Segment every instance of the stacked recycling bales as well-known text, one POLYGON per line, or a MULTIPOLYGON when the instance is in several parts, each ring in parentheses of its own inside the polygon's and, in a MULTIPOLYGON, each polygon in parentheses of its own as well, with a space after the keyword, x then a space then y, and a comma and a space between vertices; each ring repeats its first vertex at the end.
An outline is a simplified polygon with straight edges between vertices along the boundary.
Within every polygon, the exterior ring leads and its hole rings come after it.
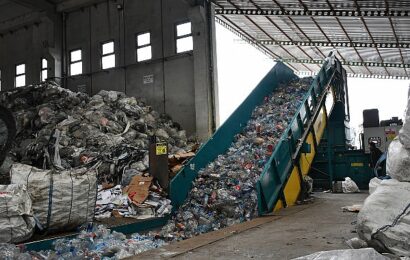
POLYGON ((257 215, 257 194, 255 185, 267 161, 270 157, 288 124, 294 116, 312 82, 312 77, 293 81, 286 85, 279 86, 270 97, 266 97, 264 103, 254 109, 251 118, 240 134, 236 135, 233 143, 226 153, 219 156, 205 168, 201 170, 193 183, 193 187, 185 202, 179 209, 176 214, 162 230, 160 236, 172 240, 186 239, 198 234, 220 229, 234 224, 249 220, 257 215))
POLYGON ((384 180, 377 184, 375 189, 365 201, 363 207, 358 215, 357 230, 360 237, 370 245, 381 251, 392 253, 398 256, 410 257, 410 157, 410 91, 406 113, 406 117, 404 125, 398 137, 393 140, 389 146, 387 161, 387 173, 392 179, 388 180, 384 180))

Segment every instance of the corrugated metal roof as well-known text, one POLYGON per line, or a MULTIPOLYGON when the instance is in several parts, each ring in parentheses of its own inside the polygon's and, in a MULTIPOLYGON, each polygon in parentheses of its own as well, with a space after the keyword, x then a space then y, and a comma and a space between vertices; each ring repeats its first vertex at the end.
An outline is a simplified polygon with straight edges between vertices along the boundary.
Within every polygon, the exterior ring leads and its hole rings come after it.
POLYGON ((298 73, 314 73, 318 71, 321 63, 331 50, 335 50, 338 57, 346 67, 349 74, 362 77, 393 78, 409 78, 410 74, 410 0, 375 0, 371 1, 357 0, 218 0, 212 0, 215 5, 216 17, 217 21, 262 51, 276 60, 281 60, 289 64, 298 73))

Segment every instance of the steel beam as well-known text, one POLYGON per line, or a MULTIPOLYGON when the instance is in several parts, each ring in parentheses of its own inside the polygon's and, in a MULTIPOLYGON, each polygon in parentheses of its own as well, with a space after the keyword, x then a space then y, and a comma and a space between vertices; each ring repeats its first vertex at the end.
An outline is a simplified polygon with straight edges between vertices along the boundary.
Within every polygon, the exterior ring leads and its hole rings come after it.
MULTIPOLYGON (((274 26, 280 31, 290 40, 291 40, 289 36, 271 19, 267 16, 264 17, 274 26)), ((249 20, 270 38, 273 40, 275 40, 272 36, 265 31, 259 26, 248 16, 246 16, 248 20, 249 20)), ((306 57, 307 57, 311 59, 313 58, 304 50, 300 47, 298 45, 298 49, 304 53, 306 57)), ((288 49, 282 48, 282 49, 287 53, 294 58, 296 57, 287 50, 288 49)), ((256 8, 260 9, 260 7, 251 0, 249 0, 256 8)), ((304 63, 303 65, 306 69, 310 70, 304 63)), ((229 2, 232 4, 230 1, 229 2)), ((236 5, 235 7, 237 8, 236 5)))
MULTIPOLYGON (((374 42, 376 43, 370 42, 339 42, 317 41, 274 41, 266 39, 267 40, 258 40, 259 43, 266 45, 296 45, 300 46, 319 47, 351 47, 380 48, 394 48, 392 49, 401 48, 410 48, 410 43, 395 42, 391 42, 387 43, 387 42, 382 43, 374 42)), ((392 41, 396 41, 393 38, 392 41)))
MULTIPOLYGON (((374 75, 355 73, 346 73, 347 75, 347 77, 358 78, 366 78, 385 79, 392 79, 405 80, 409 80, 410 78, 406 76, 396 76, 378 75, 374 75)), ((299 76, 305 77, 306 76, 316 76, 318 72, 311 72, 307 73, 302 71, 295 71, 295 74, 299 76)))
POLYGON ((241 9, 231 8, 215 8, 215 15, 246 15, 265 16, 269 15, 280 16, 305 16, 309 17, 318 16, 350 17, 410 17, 410 10, 363 10, 359 11, 351 10, 300 10, 282 10, 277 8, 267 9, 246 8, 241 9))
MULTIPOLYGON (((355 66, 359 66, 378 67, 382 67, 401 68, 410 68, 410 64, 394 63, 379 62, 361 61, 341 61, 342 65, 355 66)), ((297 63, 316 64, 320 64, 324 63, 324 60, 320 60, 300 59, 282 59, 281 61, 289 63, 297 63)))
POLYGON ((0 23, 0 35, 1 35, 14 32, 14 31, 23 27, 38 23, 40 23, 42 18, 45 14, 40 12, 31 12, 31 13, 20 16, 14 18, 0 23))
POLYGON ((42 11, 44 10, 45 11, 54 10, 55 8, 55 6, 49 2, 45 0, 9 0, 12 2, 31 9, 33 10, 42 11))
POLYGON ((57 8, 57 12, 69 12, 75 10, 79 8, 85 7, 96 4, 104 2, 107 2, 107 0, 67 0, 58 4, 56 10, 57 8))

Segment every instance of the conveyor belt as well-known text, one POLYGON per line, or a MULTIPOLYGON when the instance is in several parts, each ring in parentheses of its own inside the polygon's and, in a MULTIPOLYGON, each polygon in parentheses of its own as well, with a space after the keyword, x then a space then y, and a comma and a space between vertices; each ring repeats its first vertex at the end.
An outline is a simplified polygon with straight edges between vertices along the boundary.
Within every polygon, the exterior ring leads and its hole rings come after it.
MULTIPOLYGON (((260 215, 271 212, 275 209, 295 204, 302 191, 303 176, 308 174, 310 166, 315 155, 316 148, 325 130, 327 119, 331 112, 336 98, 345 78, 340 62, 333 57, 329 57, 316 77, 306 95, 300 107, 284 132, 272 155, 266 164, 257 184, 258 196, 258 210, 260 215)), ((262 103, 263 99, 274 91, 280 84, 289 82, 296 77, 290 68, 279 62, 275 66, 236 110, 216 132, 201 148, 195 157, 178 174, 171 182, 170 195, 175 209, 179 207, 185 200, 192 186, 192 181, 196 178, 198 171, 214 160, 218 155, 222 154, 230 147, 235 135, 239 133, 249 120, 255 107, 262 103)))

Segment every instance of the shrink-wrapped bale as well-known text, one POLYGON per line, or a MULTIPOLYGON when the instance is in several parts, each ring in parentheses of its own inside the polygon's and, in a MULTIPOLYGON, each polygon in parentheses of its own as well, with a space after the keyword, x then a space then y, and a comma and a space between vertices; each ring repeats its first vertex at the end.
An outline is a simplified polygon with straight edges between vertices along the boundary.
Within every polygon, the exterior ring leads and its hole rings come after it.
POLYGON ((13 184, 11 185, 0 185, 0 243, 18 243, 26 240, 30 238, 34 232, 35 224, 32 211, 32 203, 26 188, 24 185, 19 185, 13 184))
POLYGON ((38 219, 39 223, 44 229, 55 230, 70 229, 89 222, 93 221, 97 189, 97 170, 84 168, 60 171, 48 170, 41 170, 29 165, 19 164, 13 164, 11 171, 11 179, 12 183, 17 183, 26 184, 28 191, 33 202, 33 208, 34 214, 38 219))
POLYGON ((410 256, 410 183, 406 182, 400 182, 394 179, 383 180, 374 192, 366 199, 362 208, 358 215, 357 226, 357 232, 360 238, 364 240, 371 246, 381 250, 388 251, 400 256, 410 256))
POLYGON ((397 137, 390 143, 389 147, 386 166, 386 170, 388 175, 395 179, 399 181, 403 181, 410 182, 410 150, 406 149, 402 144, 397 137))

